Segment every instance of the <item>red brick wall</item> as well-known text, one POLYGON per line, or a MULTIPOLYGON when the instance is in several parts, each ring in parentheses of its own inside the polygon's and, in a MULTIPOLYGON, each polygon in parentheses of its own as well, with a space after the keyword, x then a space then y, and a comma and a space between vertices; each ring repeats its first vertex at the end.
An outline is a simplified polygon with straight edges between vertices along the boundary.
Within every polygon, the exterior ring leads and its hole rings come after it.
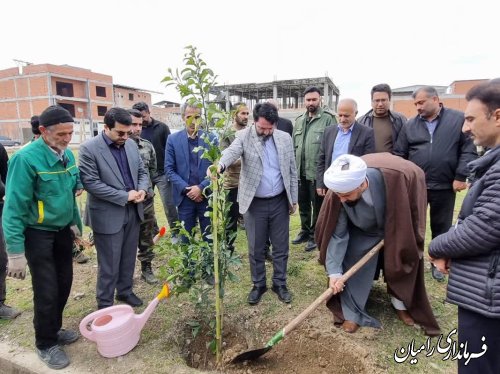
POLYGON ((0 73, 0 79, 3 78, 17 76, 19 73, 19 69, 17 68, 8 68, 10 69, 1 70, 0 73))
POLYGON ((455 81, 451 86, 451 92, 454 94, 460 94, 464 95, 473 87, 479 84, 488 81, 485 79, 479 79, 481 80, 477 80, 455 81))
POLYGON ((416 114, 416 110, 414 105, 413 100, 410 95, 410 99, 396 100, 395 96, 392 99, 392 110, 401 113, 407 117, 408 118, 414 117, 416 114))
POLYGON ((31 101, 33 110, 33 115, 38 115, 42 113, 49 105, 48 99, 36 99, 38 100, 33 100, 31 101))
MULTIPOLYGON (((4 99, 13 98, 15 97, 15 90, 14 81, 13 79, 10 79, 6 80, 1 80, 0 83, 0 100, 4 99)), ((1 112, 0 115, 1 117, 1 112)))
POLYGON ((50 72, 51 73, 63 75, 71 77, 86 79, 97 81, 101 81, 105 83, 112 83, 112 77, 108 75, 103 74, 95 73, 88 69, 79 68, 70 66, 63 66, 48 64, 42 64, 38 65, 31 65, 24 67, 23 73, 24 75, 42 73, 50 72))
POLYGON ((146 102, 150 108, 152 107, 151 94, 145 92, 114 86, 114 99, 115 105, 121 107, 126 108, 130 108, 136 103, 141 101, 146 102), (129 94, 133 94, 133 100, 129 100, 129 94))
POLYGON ((86 91, 86 82, 78 81, 74 80, 55 77, 51 77, 51 86, 52 95, 57 95, 57 82, 66 83, 72 84, 73 88, 73 97, 78 98, 86 99, 87 98, 86 91))
POLYGON ((29 91, 30 86, 29 85, 29 78, 19 78, 15 80, 15 85, 17 89, 17 97, 22 98, 28 97, 30 96, 29 91))
POLYGON ((112 83, 104 82, 90 82, 90 96, 91 100, 96 101, 113 101, 113 87, 112 83), (101 96, 97 96, 97 91, 96 86, 104 87, 106 92, 105 91, 106 96, 105 97, 101 96))
POLYGON ((48 96, 48 80, 47 76, 37 76, 35 77, 30 77, 30 89, 31 95, 32 97, 41 96, 48 96))
POLYGON ((10 120, 17 119, 17 115, 16 102, 0 102, 0 120, 10 120))

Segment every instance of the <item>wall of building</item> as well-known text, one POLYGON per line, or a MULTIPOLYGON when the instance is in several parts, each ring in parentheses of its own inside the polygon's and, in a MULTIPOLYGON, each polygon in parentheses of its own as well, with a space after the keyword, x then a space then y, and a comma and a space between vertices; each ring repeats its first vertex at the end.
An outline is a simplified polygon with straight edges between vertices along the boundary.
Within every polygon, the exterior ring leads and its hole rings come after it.
POLYGON ((30 119, 33 115, 38 115, 48 106, 56 103, 69 106, 74 112, 74 119, 89 120, 90 115, 93 123, 102 121, 104 112, 114 105, 112 77, 104 74, 95 73, 90 70, 64 65, 39 64, 41 65, 29 65, 22 68, 22 75, 17 67, 0 71, 0 134, 25 142, 32 136, 25 130, 31 128, 30 119), (67 89, 57 91, 58 83, 68 83, 67 89), (97 87, 102 87, 104 95, 98 96, 97 87))
POLYGON ((488 81, 484 79, 481 79, 477 80, 471 80, 457 81, 453 82, 450 86, 451 90, 451 92, 455 94, 466 95, 467 92, 473 87, 477 85, 486 81, 488 81))
POLYGON ((180 115, 180 107, 168 107, 166 108, 162 107, 150 106, 150 110, 151 116, 155 119, 165 123, 172 129, 179 129, 183 128, 183 122, 180 115))
POLYGON ((151 94, 149 93, 138 90, 123 88, 124 87, 114 86, 114 99, 115 105, 121 107, 126 108, 130 108, 136 103, 141 101, 146 103, 149 107, 153 107, 152 106, 151 94))

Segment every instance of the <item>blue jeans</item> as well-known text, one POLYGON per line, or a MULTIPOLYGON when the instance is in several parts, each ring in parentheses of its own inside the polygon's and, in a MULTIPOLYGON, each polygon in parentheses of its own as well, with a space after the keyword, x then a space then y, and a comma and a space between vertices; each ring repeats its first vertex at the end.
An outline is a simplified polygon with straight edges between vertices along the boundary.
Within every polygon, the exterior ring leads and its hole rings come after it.
MULTIPOLYGON (((198 220, 200 224, 200 228, 202 233, 203 239, 208 242, 210 242, 207 237, 210 224, 210 220, 209 217, 205 217, 205 213, 208 209, 208 200, 204 198, 201 202, 197 203, 187 197, 184 197, 181 203, 178 207, 179 220, 184 222, 184 226, 187 231, 191 233, 192 229, 196 226, 198 220)), ((184 241, 187 241, 186 237, 181 239, 184 241)))

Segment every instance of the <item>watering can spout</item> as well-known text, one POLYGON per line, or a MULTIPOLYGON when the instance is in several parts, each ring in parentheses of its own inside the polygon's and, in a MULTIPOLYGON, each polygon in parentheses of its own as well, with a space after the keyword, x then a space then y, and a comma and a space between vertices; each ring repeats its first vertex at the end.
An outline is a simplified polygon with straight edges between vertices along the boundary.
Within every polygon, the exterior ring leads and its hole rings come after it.
POLYGON ((161 300, 170 296, 171 291, 170 287, 166 282, 163 286, 161 291, 157 296, 158 299, 161 300))
POLYGON ((170 289, 169 284, 165 283, 162 288, 161 292, 158 294, 154 300, 150 302, 146 309, 140 314, 135 315, 134 318, 137 323, 139 331, 143 328, 145 324, 158 304, 160 300, 170 297, 170 289))

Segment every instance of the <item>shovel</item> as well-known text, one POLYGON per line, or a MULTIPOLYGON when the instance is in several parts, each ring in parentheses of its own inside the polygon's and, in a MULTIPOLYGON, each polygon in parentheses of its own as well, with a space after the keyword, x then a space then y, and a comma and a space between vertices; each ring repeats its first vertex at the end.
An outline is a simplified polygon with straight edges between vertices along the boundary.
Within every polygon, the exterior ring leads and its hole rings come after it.
MULTIPOLYGON (((241 353, 232 359, 232 363, 236 363, 251 360, 255 360, 269 351, 279 342, 288 334, 301 324, 305 318, 306 318, 321 304, 325 302, 333 296, 333 291, 329 288, 314 301, 301 313, 290 322, 281 330, 274 335, 269 341, 264 348, 256 349, 241 353)), ((376 254, 384 244, 384 240, 382 240, 368 252, 341 277, 341 278, 344 283, 376 254)))

